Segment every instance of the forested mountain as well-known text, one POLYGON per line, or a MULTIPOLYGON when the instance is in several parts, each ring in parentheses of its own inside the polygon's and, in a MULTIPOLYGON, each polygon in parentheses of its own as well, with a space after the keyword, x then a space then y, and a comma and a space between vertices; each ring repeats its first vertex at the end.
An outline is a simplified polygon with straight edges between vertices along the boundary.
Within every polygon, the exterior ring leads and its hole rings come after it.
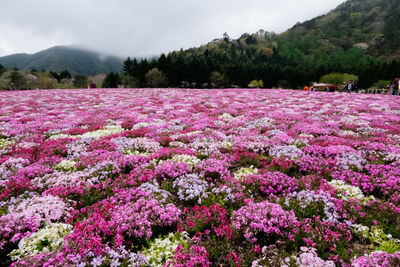
POLYGON ((351 0, 342 4, 327 14, 302 23, 297 24, 285 33, 286 38, 290 40, 295 40, 299 36, 307 39, 317 44, 315 48, 308 51, 313 53, 324 52, 332 52, 340 48, 346 50, 354 46, 358 46, 364 50, 369 54, 377 57, 380 56, 387 58, 400 57, 400 1, 396 0, 351 0), (322 47, 322 51, 317 51, 322 47))
POLYGON ((95 75, 101 73, 107 73, 111 71, 120 71, 122 65, 123 59, 115 57, 103 57, 98 53, 86 50, 68 46, 56 46, 45 50, 44 50, 34 54, 16 54, 3 57, 0 58, 0 64, 7 68, 16 68, 24 70, 31 70, 33 69, 40 70, 44 69, 59 72, 67 70, 73 74, 95 75))
POLYGON ((251 80, 263 80, 263 87, 284 87, 297 88, 318 80, 322 75, 332 72, 352 73, 359 77, 361 87, 369 87, 379 80, 389 80, 400 75, 400 19, 400 0, 349 0, 328 13, 303 23, 298 23, 292 28, 281 34, 277 34, 261 30, 253 34, 244 33, 240 38, 232 41, 226 33, 221 39, 217 39, 201 47, 171 52, 167 55, 161 55, 157 60, 151 61, 127 60, 124 65, 123 75, 129 77, 128 81, 138 86, 149 86, 145 74, 155 67, 165 75, 168 86, 192 86, 197 87, 215 85, 247 87, 251 80))

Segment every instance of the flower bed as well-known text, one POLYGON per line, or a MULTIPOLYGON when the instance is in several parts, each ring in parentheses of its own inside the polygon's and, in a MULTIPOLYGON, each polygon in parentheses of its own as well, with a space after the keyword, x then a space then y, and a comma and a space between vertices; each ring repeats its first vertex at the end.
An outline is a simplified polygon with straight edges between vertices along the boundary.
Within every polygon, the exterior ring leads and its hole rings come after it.
POLYGON ((14 266, 163 266, 298 266, 318 265, 323 266, 400 266, 400 99, 394 96, 271 90, 228 89, 223 90, 139 89, 91 90, 69 90, 0 92, 0 262, 14 266))

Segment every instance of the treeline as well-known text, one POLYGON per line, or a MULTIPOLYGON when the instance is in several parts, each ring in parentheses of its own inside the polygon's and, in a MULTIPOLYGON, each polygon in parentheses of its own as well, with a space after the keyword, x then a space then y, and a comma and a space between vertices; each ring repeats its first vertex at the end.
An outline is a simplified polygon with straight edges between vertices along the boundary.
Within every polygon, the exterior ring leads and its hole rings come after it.
POLYGON ((359 87, 368 88, 383 80, 387 81, 400 76, 400 64, 399 60, 400 46, 400 1, 388 0, 350 0, 342 4, 337 8, 326 14, 296 25, 282 34, 276 34, 261 30, 253 34, 244 33, 240 38, 233 40, 226 34, 221 38, 200 47, 163 54, 158 58, 154 60, 127 59, 121 72, 117 77, 124 86, 145 87, 155 83, 151 79, 151 74, 146 80, 146 74, 151 70, 153 74, 159 72, 159 76, 165 75, 161 85, 173 87, 247 87, 257 81, 262 81, 263 87, 268 88, 277 87, 300 88, 314 81, 319 81, 322 76, 331 73, 348 73, 359 77, 359 87))
POLYGON ((358 76, 360 88, 368 88, 380 80, 390 80, 400 75, 400 61, 396 60, 388 61, 368 55, 359 47, 353 47, 345 51, 341 49, 327 53, 323 51, 315 53, 318 42, 309 38, 298 38, 289 42, 287 36, 281 37, 274 36, 274 42, 268 42, 269 33, 263 33, 263 37, 258 33, 253 35, 246 34, 237 40, 231 40, 227 35, 203 47, 172 52, 167 55, 163 54, 158 58, 150 61, 146 59, 140 60, 127 58, 124 63, 120 74, 112 73, 105 80, 111 80, 110 86, 113 87, 119 83, 127 87, 192 87, 201 88, 224 87, 249 87, 254 80, 262 80, 264 88, 282 87, 287 88, 301 88, 314 81, 319 81, 321 76, 333 72, 350 73, 358 76))
POLYGON ((67 71, 65 70, 59 73, 51 71, 38 71, 35 69, 28 71, 22 71, 15 68, 11 69, 6 69, 0 63, 0 90, 10 90, 33 89, 63 89, 82 88, 86 88, 88 83, 97 82, 98 86, 101 86, 105 75, 92 76, 92 77, 85 75, 72 75, 67 71))

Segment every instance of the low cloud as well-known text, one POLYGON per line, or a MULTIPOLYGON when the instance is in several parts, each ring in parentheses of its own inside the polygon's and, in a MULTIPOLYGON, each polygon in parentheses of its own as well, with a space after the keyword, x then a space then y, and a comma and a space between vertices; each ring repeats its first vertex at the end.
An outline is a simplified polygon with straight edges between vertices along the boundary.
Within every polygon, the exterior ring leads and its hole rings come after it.
POLYGON ((205 0, 201 1, 175 0, 120 0, 108 1, 104 0, 68 1, 40 0, 36 1, 24 0, 16 0, 3 3, 0 13, 0 55, 22 52, 32 53, 56 45, 76 44, 108 54, 118 55, 125 57, 158 55, 163 52, 198 46, 221 36, 226 31, 232 38, 237 38, 244 32, 253 33, 260 29, 268 31, 281 32, 292 26, 297 22, 309 19, 327 12, 344 1, 340 0, 306 0, 302 1, 292 0, 271 1, 267 0, 205 0))

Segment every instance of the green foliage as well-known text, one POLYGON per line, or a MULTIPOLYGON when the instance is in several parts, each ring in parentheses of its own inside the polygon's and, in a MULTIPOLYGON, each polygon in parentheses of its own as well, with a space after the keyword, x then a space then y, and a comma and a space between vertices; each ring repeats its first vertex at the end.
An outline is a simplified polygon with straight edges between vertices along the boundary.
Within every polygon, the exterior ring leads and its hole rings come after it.
POLYGON ((1 79, 0 80, 0 90, 4 90, 8 88, 7 83, 5 80, 1 79))
POLYGON ((252 80, 248 85, 248 87, 253 88, 262 88, 264 84, 262 80, 252 80))
POLYGON ((120 77, 118 73, 110 72, 105 78, 102 84, 102 87, 105 88, 117 88, 121 81, 120 77))
MULTIPOLYGON (((67 197, 78 202, 79 202, 78 208, 86 207, 94 204, 109 196, 112 196, 113 194, 112 190, 107 189, 106 191, 93 188, 89 188, 84 190, 84 194, 83 195, 77 194, 71 194, 67 197)), ((77 169, 78 171, 83 169, 77 168, 77 169)))
POLYGON ((7 206, 3 206, 1 207, 0 208, 0 216, 2 216, 8 214, 8 207, 7 206))
POLYGON ((393 212, 392 208, 386 207, 379 202, 377 200, 364 209, 367 209, 364 211, 368 216, 358 218, 357 223, 364 225, 368 225, 371 221, 375 221, 379 224, 376 225, 387 235, 391 235, 394 239, 400 239, 400 232, 398 226, 400 223, 400 215, 393 212))
POLYGON ((238 166, 241 167, 245 167, 252 166, 255 168, 260 168, 260 169, 265 167, 262 161, 266 161, 267 159, 267 158, 260 155, 261 156, 256 156, 248 155, 243 154, 245 155, 240 155, 238 162, 238 166))
POLYGON ((383 33, 385 37, 385 46, 391 51, 396 51, 398 52, 400 45, 400 22, 399 18, 400 10, 400 2, 398 1, 389 1, 392 2, 388 6, 388 10, 391 10, 385 18, 384 23, 383 33))
POLYGON ((278 84, 278 88, 287 88, 291 87, 289 85, 289 81, 287 80, 279 80, 277 86, 278 84))
POLYGON ((377 251, 385 251, 389 253, 393 253, 400 250, 400 240, 393 238, 390 234, 386 234, 380 227, 374 226, 370 229, 369 227, 360 225, 354 225, 353 230, 354 234, 360 241, 369 243, 372 250, 377 251))
POLYGON ((26 82, 27 82, 25 77, 19 71, 15 70, 13 70, 10 75, 9 78, 9 84, 11 89, 18 90, 26 86, 26 82))
POLYGON ((154 68, 152 69, 146 73, 145 78, 148 86, 153 87, 159 87, 163 86, 166 82, 166 78, 164 73, 162 72, 157 68, 154 68))
POLYGON ((212 83, 213 87, 215 87, 219 88, 223 87, 225 78, 224 79, 224 75, 216 71, 213 71, 210 75, 210 82, 212 83))
POLYGON ((141 87, 148 86, 144 75, 153 68, 157 68, 165 74, 168 80, 165 85, 172 87, 197 87, 210 82, 219 87, 216 81, 221 84, 223 76, 224 86, 241 87, 246 87, 250 86, 270 88, 274 87, 289 88, 301 88, 313 81, 328 73, 351 73, 357 76, 348 76, 337 78, 333 82, 339 84, 348 79, 359 80, 359 88, 367 88, 380 79, 393 79, 400 71, 400 62, 396 61, 388 63, 381 59, 370 56, 363 49, 356 47, 349 47, 347 50, 322 41, 319 36, 300 35, 293 29, 280 35, 269 34, 257 35, 252 35, 257 40, 257 44, 249 44, 245 42, 250 35, 245 33, 240 39, 226 41, 222 39, 198 48, 171 52, 167 55, 161 55, 158 60, 148 61, 144 60, 140 61, 128 59, 124 63, 123 74, 134 82, 134 86, 126 87, 141 87), (263 81, 263 85, 254 83, 249 85, 249 81, 253 80, 255 76, 263 81))
POLYGON ((400 244, 395 242, 391 240, 385 240, 375 249, 378 251, 384 251, 389 253, 393 253, 400 250, 400 244))
POLYGON ((343 74, 339 73, 330 73, 325 75, 320 78, 320 82, 330 84, 341 84, 345 81, 344 80, 343 74))
POLYGON ((134 77, 128 75, 122 74, 121 77, 121 81, 122 85, 126 88, 134 88, 139 86, 139 81, 134 77))
POLYGON ((34 80, 29 83, 29 87, 32 88, 40 88, 44 89, 57 88, 66 88, 66 86, 60 84, 60 87, 56 87, 55 81, 54 80, 49 73, 43 72, 39 74, 36 75, 37 79, 34 80))
POLYGON ((49 71, 51 72, 49 72, 51 76, 57 80, 57 82, 60 82, 61 80, 61 78, 59 74, 55 72, 49 71))
POLYGON ((331 73, 325 75, 320 78, 320 82, 330 84, 334 84, 339 85, 345 82, 353 81, 357 81, 358 80, 358 76, 353 74, 341 73, 331 73))
POLYGON ((6 68, 2 65, 0 63, 0 77, 6 70, 6 68))
POLYGON ((324 210, 325 204, 321 201, 315 201, 311 203, 304 208, 302 208, 301 204, 299 201, 295 200, 289 200, 289 204, 288 207, 285 203, 285 199, 281 199, 280 202, 281 206, 286 210, 291 210, 295 213, 297 218, 311 218, 314 216, 319 216, 322 218, 326 218, 326 213, 325 215, 324 210))
POLYGON ((74 75, 73 86, 77 88, 86 88, 88 80, 88 77, 85 75, 74 75))
POLYGON ((344 73, 343 76, 343 82, 358 81, 359 77, 357 75, 344 73))
POLYGON ((124 62, 122 68, 122 73, 127 75, 130 76, 134 76, 135 74, 135 72, 134 72, 137 65, 137 62, 135 58, 133 61, 132 61, 129 56, 124 62))
POLYGON ((65 70, 61 72, 60 75, 61 80, 67 78, 67 79, 72 78, 71 74, 66 70, 65 70))
POLYGON ((382 89, 382 88, 386 89, 387 85, 391 84, 390 83, 390 81, 388 80, 379 80, 378 82, 374 83, 372 87, 375 88, 382 89))

